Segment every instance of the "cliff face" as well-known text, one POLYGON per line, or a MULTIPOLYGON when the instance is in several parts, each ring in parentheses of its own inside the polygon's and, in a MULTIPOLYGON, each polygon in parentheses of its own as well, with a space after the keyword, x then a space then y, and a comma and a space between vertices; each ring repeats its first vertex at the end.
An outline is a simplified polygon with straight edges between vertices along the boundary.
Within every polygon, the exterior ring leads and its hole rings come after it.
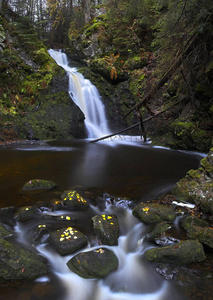
POLYGON ((0 126, 1 128, 0 141, 15 139, 61 139, 80 138, 85 136, 83 123, 84 119, 83 115, 76 105, 72 102, 67 92, 68 81, 64 72, 50 57, 45 46, 37 36, 35 31, 31 24, 25 23, 23 19, 15 15, 12 11, 8 10, 0 20, 0 117, 0 126))

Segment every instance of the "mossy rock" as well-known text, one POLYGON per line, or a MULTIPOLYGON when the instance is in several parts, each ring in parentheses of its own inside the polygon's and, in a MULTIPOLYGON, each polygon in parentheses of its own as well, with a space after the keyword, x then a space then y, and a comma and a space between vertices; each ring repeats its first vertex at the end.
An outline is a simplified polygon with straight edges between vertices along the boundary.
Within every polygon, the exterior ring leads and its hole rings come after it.
POLYGON ((64 206, 65 206, 70 209, 75 210, 85 210, 89 208, 89 204, 88 203, 77 191, 73 190, 67 190, 62 193, 61 198, 63 202, 64 206))
POLYGON ((0 223, 0 238, 4 238, 9 236, 10 234, 11 236, 11 232, 10 231, 6 229, 4 225, 0 223))
POLYGON ((32 278, 36 278, 40 276, 45 275, 48 271, 46 263, 44 259, 40 256, 34 253, 15 244, 2 239, 0 239, 0 250, 1 248, 0 257, 0 278, 3 280, 18 280, 32 278))
POLYGON ((178 141, 180 148, 188 150, 197 150, 202 152, 206 152, 212 145, 212 135, 211 133, 196 127, 195 123, 191 122, 177 122, 172 124, 171 128, 173 133, 175 137, 178 141))
POLYGON ((22 188, 23 191, 27 191, 44 190, 49 190, 55 187, 56 185, 56 183, 52 181, 40 179, 33 179, 24 184, 24 186, 22 188))
POLYGON ((17 221, 24 221, 29 220, 35 217, 35 216, 38 212, 37 208, 36 208, 33 206, 25 206, 27 207, 22 207, 18 209, 17 213, 15 214, 14 219, 17 221))
POLYGON ((66 228, 60 229, 51 233, 48 239, 48 241, 53 248, 61 255, 66 255, 71 254, 81 249, 86 246, 87 242, 87 238, 84 234, 72 227, 70 227, 66 228))
POLYGON ((199 242, 195 240, 186 240, 178 243, 174 245, 162 247, 154 248, 146 251, 145 254, 145 258, 149 261, 155 263, 169 263, 179 265, 189 264, 190 263, 203 261, 205 259, 205 255, 202 244, 199 242))
POLYGON ((44 215, 41 223, 34 228, 33 239, 33 243, 35 244, 39 244, 42 239, 43 239, 44 235, 49 234, 50 232, 58 230, 58 229, 67 228, 76 224, 76 219, 68 215, 55 216, 49 215, 44 215))
POLYGON ((119 230, 119 226, 117 218, 115 215, 97 215, 92 218, 93 224, 93 229, 95 233, 102 243, 108 245, 113 246, 111 245, 116 245, 118 244, 119 230))
POLYGON ((128 78, 128 74, 126 71, 122 70, 118 67, 117 63, 113 64, 114 63, 107 63, 107 61, 103 58, 99 58, 101 59, 95 59, 92 61, 90 66, 93 71, 98 73, 101 75, 110 82, 114 83, 118 83, 124 81, 126 81, 128 78))
POLYGON ((78 254, 71 259, 67 262, 67 266, 74 272, 80 276, 87 279, 92 279, 94 278, 101 279, 105 277, 111 272, 117 269, 118 267, 118 259, 114 253, 110 250, 106 248, 100 248, 92 251, 84 252, 78 254))
POLYGON ((150 241, 154 242, 156 238, 158 238, 162 236, 165 232, 171 228, 171 224, 167 224, 169 223, 161 222, 163 223, 156 224, 153 229, 148 235, 147 233, 146 239, 147 237, 148 241, 150 241))
POLYGON ((212 181, 213 175, 213 148, 211 148, 207 156, 201 160, 201 167, 196 170, 191 170, 186 174, 185 178, 182 179, 177 183, 172 192, 175 194, 178 200, 194 203, 205 213, 213 213, 213 179, 212 181))
POLYGON ((154 203, 144 203, 142 202, 136 206, 133 210, 133 215, 139 219, 141 221, 148 224, 160 222, 165 221, 172 222, 175 220, 176 216, 175 212, 174 212, 173 208, 170 207, 162 204, 154 203))
POLYGON ((184 218, 181 223, 182 226, 186 232, 187 236, 191 239, 196 239, 200 242, 212 248, 213 248, 213 228, 209 227, 209 225, 207 222, 195 217, 189 216, 185 218, 184 218))

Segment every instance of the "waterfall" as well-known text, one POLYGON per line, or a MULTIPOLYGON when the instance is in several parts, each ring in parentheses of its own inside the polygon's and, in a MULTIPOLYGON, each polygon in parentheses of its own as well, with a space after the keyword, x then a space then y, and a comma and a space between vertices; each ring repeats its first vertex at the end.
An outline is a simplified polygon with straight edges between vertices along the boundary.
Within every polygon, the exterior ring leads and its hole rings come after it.
POLYGON ((88 134, 88 138, 98 138, 108 134, 110 132, 108 128, 107 121, 105 113, 105 109, 98 91, 96 87, 87 79, 85 79, 81 73, 77 72, 77 69, 69 66, 68 61, 66 54, 55 50, 51 49, 47 52, 49 52, 50 56, 55 60, 57 64, 63 68, 67 72, 69 79, 69 84, 68 91, 71 98, 84 114, 85 118, 85 124, 88 134))

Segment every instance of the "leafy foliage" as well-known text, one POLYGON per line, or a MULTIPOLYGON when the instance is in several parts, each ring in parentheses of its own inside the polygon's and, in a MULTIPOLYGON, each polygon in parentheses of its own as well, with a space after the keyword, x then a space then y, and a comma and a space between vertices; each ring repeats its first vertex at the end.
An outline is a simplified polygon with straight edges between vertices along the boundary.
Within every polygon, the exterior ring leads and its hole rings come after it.
POLYGON ((107 64, 110 68, 110 76, 111 80, 116 80, 117 78, 117 70, 115 66, 114 65, 116 61, 119 57, 121 55, 117 54, 118 55, 111 54, 110 56, 106 56, 103 58, 107 63, 107 64))

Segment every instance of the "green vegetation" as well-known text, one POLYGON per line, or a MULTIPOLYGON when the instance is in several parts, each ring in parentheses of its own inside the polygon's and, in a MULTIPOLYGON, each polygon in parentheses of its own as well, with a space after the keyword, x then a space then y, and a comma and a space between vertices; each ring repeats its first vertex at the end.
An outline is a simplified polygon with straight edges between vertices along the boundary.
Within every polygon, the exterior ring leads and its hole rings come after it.
MULTIPOLYGON (((95 74, 91 76, 97 84, 102 95, 108 97, 107 105, 115 110, 109 115, 120 113, 130 114, 131 108, 135 105, 139 105, 143 118, 154 115, 163 110, 168 109, 167 113, 155 119, 147 125, 148 134, 153 139, 166 142, 170 147, 203 151, 208 151, 213 142, 212 130, 213 98, 212 86, 213 78, 213 48, 211 43, 213 28, 213 2, 209 0, 150 0, 137 0, 79 1, 57 0, 35 1, 34 7, 29 0, 16 1, 10 0, 13 10, 3 3, 3 13, 0 22, 0 80, 0 103, 1 125, 11 121, 14 116, 20 117, 42 102, 42 95, 48 91, 48 87, 59 70, 48 54, 47 48, 64 48, 70 57, 87 65, 95 74), (120 90, 123 82, 128 90, 125 101, 116 90, 120 90), (109 92, 108 83, 113 85, 114 92, 109 92), (169 108, 174 105, 174 110, 169 108)), ((135 119, 135 110, 133 110, 128 118, 129 121, 135 119)))

